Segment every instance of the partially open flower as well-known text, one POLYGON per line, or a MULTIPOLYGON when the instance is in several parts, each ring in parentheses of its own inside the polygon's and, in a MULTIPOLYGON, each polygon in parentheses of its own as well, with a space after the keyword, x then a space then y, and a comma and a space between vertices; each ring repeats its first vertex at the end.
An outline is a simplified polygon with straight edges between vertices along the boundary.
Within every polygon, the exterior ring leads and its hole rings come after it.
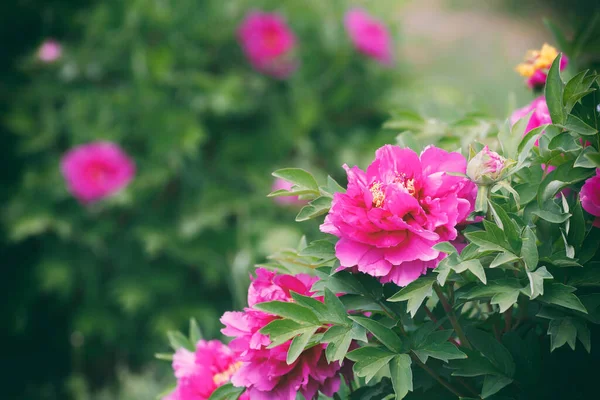
MULTIPOLYGON (((516 71, 522 76, 527 78, 526 83, 531 88, 536 88, 544 86, 545 84, 548 72, 553 62, 559 53, 555 48, 547 44, 544 44, 541 50, 532 50, 528 51, 524 62, 516 66, 516 71)), ((564 54, 561 59, 560 68, 561 72, 568 65, 568 59, 564 54)))
POLYGON ((487 145, 469 161, 466 172, 467 176, 478 185, 489 185, 501 179, 507 160, 494 151, 489 150, 487 145))

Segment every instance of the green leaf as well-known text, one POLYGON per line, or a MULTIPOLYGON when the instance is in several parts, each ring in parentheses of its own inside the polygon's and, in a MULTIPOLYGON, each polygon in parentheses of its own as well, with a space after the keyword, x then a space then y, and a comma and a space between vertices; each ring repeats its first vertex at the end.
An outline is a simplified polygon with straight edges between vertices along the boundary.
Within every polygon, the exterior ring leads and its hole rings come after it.
POLYGON ((166 361, 172 361, 173 359, 173 354, 169 353, 155 353, 155 358, 166 361))
POLYGON ((499 253, 491 263, 489 267, 491 268, 495 268, 499 266, 507 264, 512 263, 520 259, 519 257, 512 253, 508 252, 503 252, 505 253, 499 253))
POLYGON ((596 167, 600 167, 600 153, 596 152, 594 153, 585 154, 585 157, 591 161, 596 167))
POLYGON ((348 316, 346 309, 341 301, 329 288, 325 288, 324 292, 325 296, 325 304, 329 312, 329 314, 335 318, 333 322, 340 324, 345 324, 349 325, 348 316))
POLYGON ((191 318, 190 320, 189 335, 189 339, 191 343, 195 345, 197 342, 203 338, 201 331, 197 322, 194 318, 191 318))
POLYGON ((237 400, 244 391, 246 389, 243 387, 236 387, 231 383, 226 383, 215 390, 211 395, 208 400, 237 400))
POLYGON ((302 322, 314 325, 320 325, 320 321, 313 311, 308 308, 292 302, 276 301, 269 302, 266 302, 255 304, 254 308, 265 312, 300 322, 302 322))
POLYGON ((300 222, 305 221, 327 213, 331 207, 331 203, 332 199, 326 196, 321 196, 312 201, 307 205, 302 208, 296 217, 295 221, 300 222))
POLYGON ((460 273, 464 272, 464 271, 468 270, 474 274, 484 285, 488 282, 482 265, 479 259, 470 259, 472 260, 463 261, 453 268, 455 272, 460 273))
POLYGON ((560 61, 562 57, 562 52, 555 59, 548 73, 545 88, 545 97, 553 124, 562 124, 565 120, 565 112, 563 104, 563 100, 564 84, 560 76, 560 61))
POLYGON ((495 221, 499 228, 503 230, 508 241, 513 251, 519 251, 521 246, 521 239, 518 231, 514 221, 509 216, 505 210, 499 205, 490 200, 490 209, 493 217, 495 221))
POLYGON ((413 390, 413 381, 411 365, 412 361, 409 355, 405 354, 400 354, 395 356, 393 360, 390 363, 390 373, 394 390, 396 395, 396 400, 402 400, 408 393, 408 392, 413 390))
POLYGON ((564 127, 569 130, 583 136, 590 136, 595 135, 598 131, 594 128, 590 126, 577 117, 571 114, 567 118, 566 123, 565 121, 564 127))
POLYGON ((433 249, 448 254, 458 253, 455 247, 451 243, 446 241, 447 242, 440 242, 433 246, 433 249))
POLYGON ((464 351, 467 355, 467 359, 452 360, 449 364, 449 368, 453 369, 452 375, 455 376, 472 377, 490 374, 498 375, 501 374, 498 370, 487 358, 483 356, 477 351, 464 349, 464 351))
POLYGON ((577 330, 577 337, 584 347, 588 353, 591 353, 591 340, 590 331, 586 323, 578 319, 572 319, 572 322, 575 326, 577 330))
POLYGON ((501 373, 507 377, 512 378, 515 371, 515 364, 510 352, 489 333, 470 327, 469 326, 466 330, 467 337, 471 344, 487 358, 498 370, 501 373))
POLYGON ((503 293, 511 293, 517 291, 517 292, 522 290, 522 287, 517 279, 504 279, 500 280, 494 280, 489 282, 488 285, 478 285, 466 293, 465 293, 459 297, 469 300, 478 299, 483 299, 490 298, 498 294, 503 293))
POLYGON ((432 295, 432 287, 435 281, 434 278, 427 277, 425 278, 420 278, 410 283, 388 299, 391 302, 408 301, 407 306, 407 310, 413 318, 421 305, 426 298, 432 295))
POLYGON ((553 277, 547 270, 544 265, 533 272, 527 271, 527 275, 529 279, 530 283, 530 297, 532 300, 539 296, 544 294, 544 280, 548 279, 552 279, 553 277))
POLYGON ((524 262, 527 270, 532 271, 536 269, 539 260, 539 256, 536 241, 537 239, 534 233, 528 225, 523 231, 522 242, 521 254, 520 255, 524 262))
POLYGON ((551 352, 558 348, 562 347, 564 344, 568 343, 572 350, 575 350, 576 341, 577 333, 577 329, 572 322, 570 318, 564 318, 562 319, 557 319, 551 320, 549 326, 547 334, 550 335, 551 343, 551 352))
POLYGON ((348 353, 345 358, 355 362, 353 369, 356 375, 360 377, 364 377, 367 383, 385 366, 395 357, 395 354, 379 347, 369 346, 364 346, 348 353))
POLYGON ((569 286, 558 283, 553 283, 546 287, 544 295, 540 297, 540 300, 546 303, 557 305, 567 308, 582 312, 587 314, 587 311, 577 296, 572 293, 576 290, 574 287, 569 286))
POLYGON ((384 376, 381 381, 371 386, 363 386, 359 388, 350 394, 349 400, 378 400, 389 399, 389 397, 394 395, 392 384, 390 379, 384 376))
POLYGON ((587 156, 588 155, 594 154, 598 154, 593 147, 589 146, 584 148, 575 161, 574 166, 574 167, 587 168, 595 168, 598 166, 590 160, 587 156))
POLYGON ((477 231, 473 232, 467 232, 463 234, 470 242, 475 244, 479 247, 481 252, 486 251, 496 251, 503 252, 507 250, 503 247, 495 243, 489 236, 487 232, 483 231, 477 231))
POLYGON ((516 303, 519 295, 520 291, 516 290, 511 292, 499 293, 495 295, 491 298, 491 304, 497 304, 500 308, 500 312, 503 313, 516 303))
POLYGON ((175 351, 180 348, 184 348, 190 351, 195 351, 195 345, 186 337, 181 332, 177 331, 170 331, 166 333, 171 346, 175 351))
POLYGON ((318 184, 314 177, 308 172, 302 169, 298 168, 287 168, 283 169, 279 169, 272 173, 273 176, 280 178, 306 189, 313 190, 311 191, 319 192, 318 184))
POLYGON ((353 339, 352 327, 333 326, 325 332, 321 341, 328 344, 325 353, 327 360, 329 363, 343 360, 346 356, 350 345, 353 339))
POLYGON ((508 385, 513 382, 513 379, 503 376, 493 375, 486 375, 484 379, 481 396, 484 399, 488 398, 496 393, 508 385))
POLYGON ((335 251, 334 244, 328 240, 317 240, 312 242, 306 247, 301 250, 299 254, 301 256, 306 256, 315 257, 321 259, 330 259, 335 258, 335 251))
POLYGON ((328 176, 327 179, 327 185, 328 191, 332 194, 337 192, 344 193, 346 192, 346 189, 344 188, 336 181, 330 176, 328 176))
POLYGON ((537 216, 546 221, 556 224, 562 223, 568 220, 572 215, 568 213, 554 213, 550 211, 542 210, 532 211, 532 214, 537 216))
POLYGON ((301 335, 312 330, 317 327, 321 326, 313 325, 304 325, 288 319, 279 319, 271 322, 261 329, 259 332, 265 335, 268 335, 271 341, 268 347, 271 348, 278 346, 288 341, 297 335, 301 335))
POLYGON ((291 295, 293 299, 296 303, 300 305, 308 308, 312 310, 319 318, 326 322, 334 322, 328 311, 327 306, 320 301, 314 298, 298 294, 298 293, 291 291, 291 295))
POLYGON ((298 358, 304 350, 306 346, 309 342, 313 336, 313 335, 319 327, 314 327, 310 330, 308 330, 300 335, 295 337, 292 341, 287 353, 286 362, 289 365, 293 364, 298 358))
POLYGON ((384 345, 389 349, 394 352, 398 353, 402 351, 402 341, 392 330, 378 322, 371 319, 365 317, 355 316, 348 317, 366 329, 366 330, 370 332, 384 345))
POLYGON ((446 342, 429 344, 418 349, 413 351, 419 358, 424 364, 427 360, 429 356, 430 357, 441 360, 447 363, 449 360, 462 359, 468 356, 460 350, 453 344, 447 341, 446 342))

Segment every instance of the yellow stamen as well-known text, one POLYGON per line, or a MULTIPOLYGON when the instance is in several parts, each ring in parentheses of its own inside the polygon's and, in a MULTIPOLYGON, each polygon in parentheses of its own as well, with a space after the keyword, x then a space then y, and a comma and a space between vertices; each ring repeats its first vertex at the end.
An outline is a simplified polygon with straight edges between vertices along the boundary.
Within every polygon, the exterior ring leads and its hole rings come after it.
POLYGON ((526 53, 525 62, 518 65, 517 64, 516 71, 521 75, 528 78, 532 76, 536 71, 549 69, 555 59, 558 55, 557 49, 547 44, 544 44, 541 50, 530 50, 526 53))
POLYGON ((371 186, 370 190, 372 194, 373 199, 372 202, 373 206, 379 208, 383 206, 383 203, 385 199, 385 195, 381 189, 382 185, 378 182, 376 182, 371 186))
POLYGON ((240 361, 235 363, 234 363, 229 366, 228 369, 220 373, 215 374, 213 377, 213 381, 215 385, 220 386, 224 384, 229 381, 234 373, 241 367, 243 363, 240 361))

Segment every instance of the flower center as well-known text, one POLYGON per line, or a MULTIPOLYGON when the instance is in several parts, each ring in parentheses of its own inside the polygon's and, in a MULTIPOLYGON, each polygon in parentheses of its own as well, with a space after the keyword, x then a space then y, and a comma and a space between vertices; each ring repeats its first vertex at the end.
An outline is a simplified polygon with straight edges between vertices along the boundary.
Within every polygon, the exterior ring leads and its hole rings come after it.
POLYGON ((243 363, 240 361, 231 364, 225 371, 218 373, 213 376, 213 381, 215 385, 220 386, 224 384, 229 381, 234 373, 241 367, 243 363))
POLYGON ((413 178, 407 179, 407 178, 406 174, 402 173, 397 175, 393 182, 399 185, 407 191, 413 198, 416 192, 414 179, 413 178))
POLYGON ((385 199, 385 196, 381 188, 382 188, 382 184, 380 182, 376 182, 371 186, 370 191, 372 194, 373 199, 372 201, 373 207, 375 207, 379 208, 383 206, 383 203, 385 199))

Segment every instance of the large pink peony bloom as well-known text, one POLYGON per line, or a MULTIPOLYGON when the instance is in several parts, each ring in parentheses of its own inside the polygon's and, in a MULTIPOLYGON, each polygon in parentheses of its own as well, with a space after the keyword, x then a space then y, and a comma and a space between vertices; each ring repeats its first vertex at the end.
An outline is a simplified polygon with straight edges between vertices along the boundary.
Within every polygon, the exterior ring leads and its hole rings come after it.
MULTIPOLYGON (((216 389, 229 381, 231 377, 241 365, 230 348, 216 340, 207 341, 201 340, 197 343, 195 353, 182 348, 175 353, 172 364, 177 382, 177 388, 162 400, 207 400, 216 389)), ((248 400, 248 396, 244 393, 240 399, 248 400)))
POLYGON ((51 39, 47 39, 49 40, 44 41, 38 50, 38 58, 42 61, 46 63, 51 63, 57 60, 61 57, 62 53, 62 46, 56 41, 51 39))
MULTIPOLYGON (((513 125, 520 119, 524 117, 531 112, 533 112, 525 129, 525 134, 534 129, 544 124, 548 124, 552 123, 548 107, 544 96, 539 96, 528 105, 514 111, 510 118, 511 125, 513 125)), ((536 145, 538 145, 538 141, 536 141, 536 145)))
POLYGON ((271 301, 292 301, 290 291, 309 296, 313 294, 310 289, 317 278, 301 274, 295 276, 287 275, 278 275, 261 267, 255 271, 257 276, 250 285, 248 296, 249 307, 242 312, 226 312, 220 320, 225 326, 221 333, 234 338, 229 345, 235 352, 240 354, 239 358, 243 363, 231 380, 234 385, 246 387, 251 400, 295 400, 298 391, 308 400, 316 399, 319 391, 330 397, 340 388, 340 366, 338 362, 328 364, 325 355, 325 345, 317 345, 303 352, 299 358, 291 365, 286 364, 286 357, 291 341, 269 349, 270 340, 268 336, 259 333, 260 329, 279 317, 252 308, 255 304, 271 301))
POLYGON ((596 216, 596 218, 593 225, 600 228, 600 169, 597 169, 595 176, 588 179, 584 184, 581 189, 580 194, 581 204, 584 210, 585 210, 590 214, 596 216))
POLYGON ((96 142, 75 147, 68 151, 61 160, 61 171, 66 180, 68 188, 74 196, 84 203, 93 202, 114 194, 129 184, 135 174, 135 164, 116 144, 108 142, 96 142))
POLYGON ((426 272, 428 268, 434 268, 444 255, 432 248, 438 242, 455 240, 458 234, 456 225, 464 222, 474 207, 476 187, 468 178, 446 174, 450 172, 466 173, 466 160, 460 153, 450 153, 432 146, 425 149, 420 156, 410 149, 387 145, 377 150, 375 159, 365 172, 356 167, 350 168, 345 165, 348 177, 347 193, 335 193, 330 211, 321 227, 321 231, 340 237, 336 247, 336 255, 340 261, 342 269, 355 267, 360 271, 379 278, 383 282, 393 282, 401 286, 407 285, 426 272))
POLYGON ((365 11, 361 9, 352 9, 346 13, 344 24, 352 42, 358 51, 372 58, 385 65, 390 65, 393 63, 392 40, 389 30, 384 23, 372 17, 365 11))
POLYGON ((297 62, 293 54, 293 51, 296 45, 296 40, 295 36, 281 16, 274 13, 251 12, 244 20, 238 30, 238 39, 243 50, 246 56, 255 69, 261 72, 274 77, 282 79, 287 78, 296 68, 297 62))

